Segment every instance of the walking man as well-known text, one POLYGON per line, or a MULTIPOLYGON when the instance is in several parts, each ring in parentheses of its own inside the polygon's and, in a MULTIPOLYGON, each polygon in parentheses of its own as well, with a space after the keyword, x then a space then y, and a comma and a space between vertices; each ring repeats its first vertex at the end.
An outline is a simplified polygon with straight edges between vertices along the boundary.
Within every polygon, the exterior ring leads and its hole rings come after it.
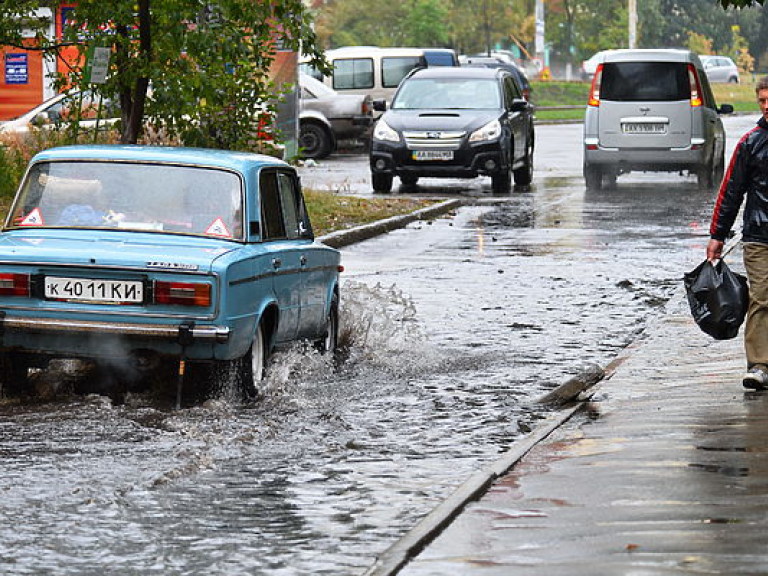
POLYGON ((733 225, 745 197, 742 234, 744 263, 749 283, 750 299, 744 334, 744 343, 748 370, 743 379, 743 387, 750 389, 760 390, 768 388, 768 76, 760 79, 756 87, 757 100, 762 115, 756 126, 742 137, 736 147, 719 190, 712 217, 710 229, 710 239, 707 246, 707 259, 714 261, 721 257, 724 243, 733 225))

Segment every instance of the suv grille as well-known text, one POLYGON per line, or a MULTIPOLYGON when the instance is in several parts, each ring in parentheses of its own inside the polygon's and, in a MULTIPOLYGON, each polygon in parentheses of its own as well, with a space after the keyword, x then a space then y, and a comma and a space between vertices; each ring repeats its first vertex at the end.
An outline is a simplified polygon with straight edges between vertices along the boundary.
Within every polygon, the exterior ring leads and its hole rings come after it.
POLYGON ((429 149, 456 150, 460 148, 462 141, 466 134, 465 131, 446 132, 442 131, 426 132, 423 131, 419 132, 404 132, 403 134, 406 144, 409 149, 429 149))

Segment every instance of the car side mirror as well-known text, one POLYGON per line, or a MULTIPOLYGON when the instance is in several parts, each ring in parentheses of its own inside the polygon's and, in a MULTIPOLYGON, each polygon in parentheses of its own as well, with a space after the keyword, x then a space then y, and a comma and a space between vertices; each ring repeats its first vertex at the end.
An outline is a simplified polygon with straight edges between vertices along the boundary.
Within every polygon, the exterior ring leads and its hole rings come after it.
POLYGON ((512 102, 510 108, 511 112, 523 112, 527 109, 529 104, 527 100, 515 98, 512 102))
POLYGON ((35 126, 42 126, 49 123, 50 121, 48 113, 44 112, 41 112, 32 119, 31 124, 35 126))
POLYGON ((734 108, 732 105, 728 104, 723 104, 717 109, 717 113, 726 115, 734 112, 734 108))
POLYGON ((377 100, 373 100, 372 104, 373 106, 373 110, 379 112, 385 112, 387 108, 387 104, 385 99, 375 99, 377 100))

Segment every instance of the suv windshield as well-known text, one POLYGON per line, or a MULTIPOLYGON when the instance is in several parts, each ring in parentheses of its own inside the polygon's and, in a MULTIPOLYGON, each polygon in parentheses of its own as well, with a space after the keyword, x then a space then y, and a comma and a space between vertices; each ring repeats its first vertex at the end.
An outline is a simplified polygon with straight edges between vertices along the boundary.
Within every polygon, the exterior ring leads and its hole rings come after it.
POLYGON ((435 78, 424 79, 412 78, 403 83, 396 95, 391 107, 393 109, 497 109, 501 107, 501 97, 497 80, 493 79, 461 78, 439 79, 435 78))
POLYGON ((604 64, 600 92, 601 99, 615 101, 675 101, 686 100, 690 98, 690 83, 686 64, 678 62, 619 62, 604 64))
POLYGON ((7 226, 12 228, 23 227, 48 228, 115 228, 140 231, 172 232, 242 240, 242 185, 238 174, 222 170, 168 165, 107 162, 60 162, 36 163, 30 170, 16 200, 7 226))

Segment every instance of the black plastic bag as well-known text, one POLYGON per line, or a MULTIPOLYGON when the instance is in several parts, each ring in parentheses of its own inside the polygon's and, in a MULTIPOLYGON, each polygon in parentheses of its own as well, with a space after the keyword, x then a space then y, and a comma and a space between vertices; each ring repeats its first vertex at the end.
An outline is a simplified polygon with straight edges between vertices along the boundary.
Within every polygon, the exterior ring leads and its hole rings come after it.
POLYGON ((721 258, 715 265, 706 260, 690 272, 684 274, 684 283, 689 304, 694 319, 701 330, 718 340, 735 338, 747 312, 749 297, 747 279, 742 275, 732 271, 721 258))

